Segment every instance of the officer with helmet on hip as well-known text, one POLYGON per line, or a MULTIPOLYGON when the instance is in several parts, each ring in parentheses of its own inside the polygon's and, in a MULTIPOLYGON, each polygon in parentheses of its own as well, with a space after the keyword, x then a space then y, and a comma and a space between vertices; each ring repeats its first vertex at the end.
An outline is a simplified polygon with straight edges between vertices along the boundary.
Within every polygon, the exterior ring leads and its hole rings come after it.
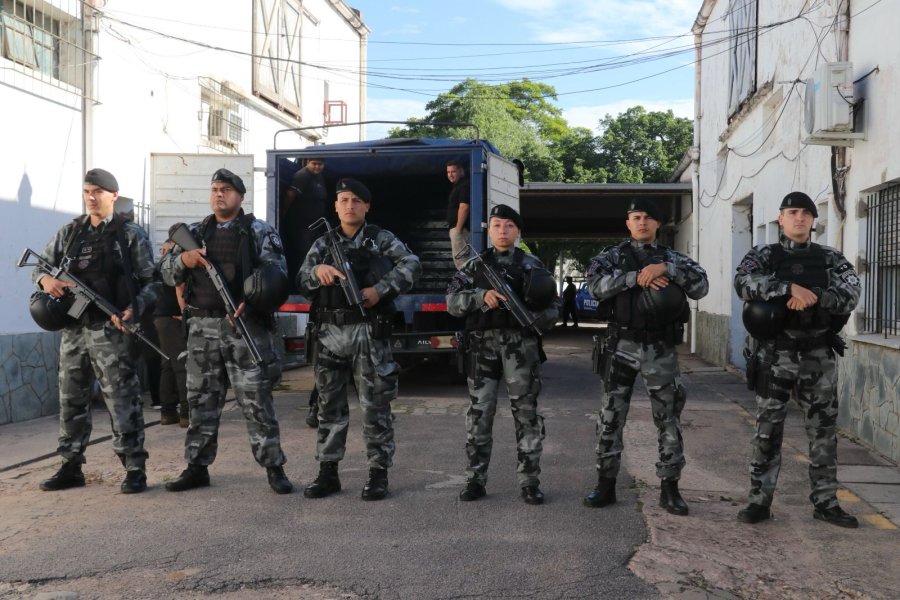
MULTIPOLYGON (((61 330, 59 374, 60 429, 58 450, 64 461, 57 473, 39 485, 43 491, 56 491, 86 485, 82 465, 92 429, 89 387, 91 371, 97 376, 112 421, 113 448, 127 472, 121 487, 122 493, 139 493, 146 489, 145 463, 148 455, 144 448, 144 420, 132 336, 126 334, 119 317, 109 317, 94 306, 89 307, 77 322, 66 314, 71 304, 66 288, 72 285, 50 276, 40 268, 35 268, 32 279, 41 290, 32 297, 31 310, 36 322, 46 330, 61 330)), ((153 281, 155 273, 151 246, 145 230, 113 211, 119 188, 116 178, 104 169, 91 169, 84 176, 83 197, 86 213, 61 228, 42 254, 49 263, 59 266, 68 265, 68 271, 121 311, 121 320, 137 322, 144 310, 155 303, 159 284, 153 281)))
POLYGON ((788 400, 793 390, 803 410, 810 451, 809 475, 814 518, 842 527, 855 528, 859 522, 839 506, 836 494, 837 439, 836 426, 837 413, 835 353, 843 354, 844 345, 838 334, 856 305, 860 294, 860 282, 852 266, 837 249, 811 242, 810 235, 818 215, 815 203, 804 193, 794 191, 785 196, 781 204, 778 219, 782 232, 778 243, 753 247, 738 266, 734 281, 735 292, 745 301, 744 321, 757 352, 748 352, 748 385, 755 389, 758 409, 756 431, 752 445, 750 503, 738 513, 738 521, 755 524, 772 517, 771 506, 781 463, 781 447, 788 400))
POLYGON ((166 490, 177 492, 210 485, 208 469, 217 456, 219 424, 228 381, 234 389, 236 400, 244 415, 254 459, 267 470, 268 483, 275 494, 291 493, 292 485, 282 469, 286 459, 280 444, 280 428, 273 408, 272 385, 281 371, 271 334, 273 311, 286 299, 288 286, 285 258, 280 238, 271 226, 241 209, 246 189, 240 177, 223 167, 212 175, 209 202, 213 213, 188 228, 200 248, 187 250, 177 247, 160 261, 160 271, 166 285, 174 286, 183 283, 188 331, 186 368, 189 421, 185 442, 186 469, 175 479, 166 483, 166 490), (238 306, 235 315, 227 314, 223 299, 205 270, 210 261, 218 269, 238 306), (247 342, 236 328, 231 316, 242 317, 264 363, 255 364, 247 342))
POLYGON ((708 282, 705 270, 691 258, 657 243, 657 233, 664 219, 658 207, 651 200, 635 199, 628 204, 626 222, 631 238, 615 246, 607 247, 590 262, 587 282, 589 293, 600 301, 600 317, 609 323, 600 356, 600 370, 603 376, 603 403, 597 426, 597 485, 583 500, 588 507, 603 507, 616 502, 615 486, 623 449, 623 432, 636 376, 640 373, 650 396, 652 415, 658 431, 659 455, 656 470, 661 482, 660 505, 674 515, 686 515, 689 510, 678 489, 678 482, 685 463, 680 418, 686 397, 680 378, 676 349, 681 340, 689 312, 687 298, 700 299, 708 293, 708 282))
POLYGON ((461 501, 474 501, 486 495, 486 484, 493 443, 492 430, 500 384, 505 381, 515 424, 518 462, 517 475, 523 501, 535 505, 543 503, 544 496, 539 486, 540 460, 545 432, 543 418, 537 411, 537 399, 542 385, 540 367, 545 358, 537 331, 523 326, 502 304, 507 298, 494 289, 478 265, 480 260, 490 265, 498 272, 536 317, 535 326, 542 332, 550 330, 560 314, 555 282, 537 258, 515 246, 524 225, 520 215, 508 205, 499 204, 492 209, 489 218, 488 235, 493 245, 478 258, 469 259, 455 275, 448 288, 447 305, 449 314, 465 318, 465 345, 467 365, 467 379, 471 403, 466 417, 467 435, 466 452, 468 457, 467 484, 458 496, 461 501))

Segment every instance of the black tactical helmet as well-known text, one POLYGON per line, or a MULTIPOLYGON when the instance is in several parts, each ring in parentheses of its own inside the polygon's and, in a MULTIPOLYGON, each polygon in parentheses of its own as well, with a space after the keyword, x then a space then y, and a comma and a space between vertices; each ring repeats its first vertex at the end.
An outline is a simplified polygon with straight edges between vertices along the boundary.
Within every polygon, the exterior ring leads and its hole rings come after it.
POLYGON ((524 290, 524 301, 527 307, 533 310, 538 311, 543 310, 549 306, 557 296, 557 284, 550 272, 543 268, 532 268, 525 270, 523 292, 524 290))
POLYGON ((71 306, 73 300, 68 296, 58 299, 42 291, 36 291, 31 295, 29 309, 34 322, 43 329, 49 331, 57 331, 76 322, 67 312, 71 306))
POLYGON ((253 272, 244 282, 244 297, 247 303, 251 305, 260 312, 267 313, 273 312, 284 303, 288 296, 288 282, 287 277, 277 265, 270 263, 264 263, 253 272))
POLYGON ((772 300, 768 301, 756 300, 745 303, 742 315, 742 319, 747 332, 754 338, 761 340, 773 339, 783 331, 785 319, 787 315, 787 309, 784 301, 772 300))
POLYGON ((649 323, 664 325, 682 320, 682 316, 687 308, 687 301, 685 293, 679 285, 670 282, 667 286, 660 289, 644 288, 638 297, 637 308, 649 323))

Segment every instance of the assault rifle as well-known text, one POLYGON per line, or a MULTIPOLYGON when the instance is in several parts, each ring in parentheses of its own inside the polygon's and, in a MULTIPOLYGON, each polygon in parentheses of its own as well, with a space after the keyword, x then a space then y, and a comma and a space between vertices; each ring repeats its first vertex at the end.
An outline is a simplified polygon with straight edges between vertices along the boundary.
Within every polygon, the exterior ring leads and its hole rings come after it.
MULTIPOLYGON (((510 286, 505 278, 493 266, 486 262, 480 254, 475 253, 474 259, 476 268, 482 272, 494 291, 506 298, 501 304, 505 309, 510 311, 519 324, 526 329, 532 329, 540 338, 542 334, 539 328, 535 325, 536 317, 526 306, 510 286)), ((467 244, 468 253, 474 253, 474 249, 467 244)), ((486 311, 491 309, 485 304, 480 310, 486 311)))
MULTIPOLYGON (((254 364, 261 367, 264 361, 256 344, 249 332, 243 317, 235 317, 238 306, 232 296, 225 280, 216 266, 209 258, 205 257, 207 263, 206 272, 223 302, 226 313, 247 345, 254 364)), ((171 228, 169 234, 169 240, 175 243, 185 251, 195 250, 201 248, 185 223, 178 223, 171 228)))
POLYGON ((325 237, 328 244, 329 252, 335 267, 345 276, 339 281, 346 299, 350 306, 358 307, 363 317, 367 316, 363 305, 365 301, 340 241, 338 230, 332 228, 327 220, 323 216, 308 227, 312 230, 325 226, 325 237))
POLYGON ((123 328, 129 333, 135 336, 167 360, 170 360, 168 356, 144 334, 140 324, 126 321, 122 318, 122 313, 117 307, 94 291, 78 278, 68 271, 68 259, 64 260, 62 266, 56 267, 30 248, 26 248, 23 254, 17 263, 18 267, 37 267, 51 277, 73 285, 66 288, 66 294, 71 296, 73 301, 66 314, 75 319, 79 319, 87 308, 93 305, 110 317, 114 316, 118 317, 123 328), (30 255, 34 257, 37 262, 27 262, 30 255))

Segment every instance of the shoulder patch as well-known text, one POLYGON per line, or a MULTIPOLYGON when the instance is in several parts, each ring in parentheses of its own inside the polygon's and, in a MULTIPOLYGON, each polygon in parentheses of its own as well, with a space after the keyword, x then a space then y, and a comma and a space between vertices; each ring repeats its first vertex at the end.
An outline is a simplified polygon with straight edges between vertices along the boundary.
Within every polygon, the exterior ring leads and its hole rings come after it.
POLYGON ((284 254, 283 246, 280 238, 276 232, 270 231, 268 234, 269 241, 274 252, 280 254, 284 254))

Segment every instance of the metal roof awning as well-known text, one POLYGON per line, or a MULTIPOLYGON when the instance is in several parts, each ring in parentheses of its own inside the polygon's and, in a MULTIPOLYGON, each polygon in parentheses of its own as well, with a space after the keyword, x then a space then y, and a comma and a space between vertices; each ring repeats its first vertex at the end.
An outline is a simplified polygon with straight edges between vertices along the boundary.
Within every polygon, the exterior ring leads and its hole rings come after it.
POLYGON ((683 205, 690 205, 689 199, 692 191, 691 183, 611 184, 575 184, 538 182, 525 184, 520 190, 520 206, 525 225, 525 237, 532 239, 587 239, 610 240, 621 239, 628 234, 624 224, 628 202, 635 197, 648 198, 655 201, 663 212, 667 224, 677 223, 683 219, 683 205))

